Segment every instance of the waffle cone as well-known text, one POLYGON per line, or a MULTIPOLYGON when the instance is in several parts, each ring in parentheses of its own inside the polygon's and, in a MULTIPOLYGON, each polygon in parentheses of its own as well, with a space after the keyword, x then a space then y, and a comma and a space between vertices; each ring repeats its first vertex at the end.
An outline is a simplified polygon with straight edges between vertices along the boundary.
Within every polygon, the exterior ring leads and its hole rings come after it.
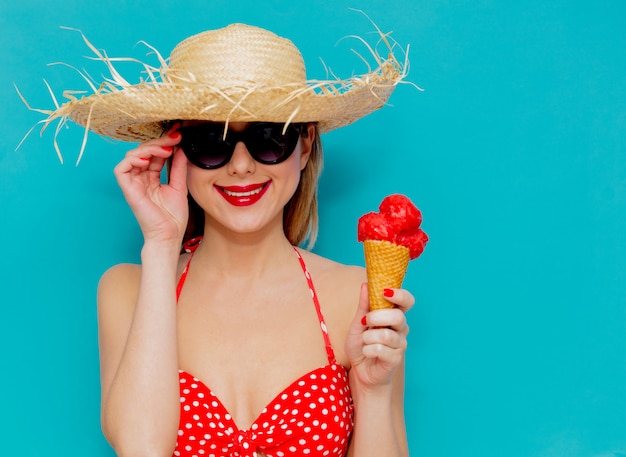
POLYGON ((364 247, 365 259, 368 283, 370 310, 393 307, 392 304, 383 298, 383 290, 386 288, 400 288, 402 284, 408 265, 410 259, 408 247, 395 244, 387 241, 371 240, 364 240, 364 247))

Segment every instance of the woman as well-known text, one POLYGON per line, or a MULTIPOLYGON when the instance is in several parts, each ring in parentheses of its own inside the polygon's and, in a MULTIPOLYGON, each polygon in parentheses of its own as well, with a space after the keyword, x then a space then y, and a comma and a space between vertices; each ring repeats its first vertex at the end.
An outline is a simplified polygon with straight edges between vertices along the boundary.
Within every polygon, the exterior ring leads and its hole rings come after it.
POLYGON ((348 81, 306 83, 302 58, 292 43, 262 29, 238 24, 190 37, 174 49, 168 66, 158 71, 164 80, 125 86, 66 103, 52 117, 68 117, 101 134, 124 140, 146 140, 128 153, 115 169, 117 180, 140 225, 144 238, 140 265, 123 264, 112 267, 101 279, 98 297, 102 392, 102 424, 104 433, 119 456, 385 456, 407 456, 408 450, 403 410, 404 360, 408 330, 405 313, 415 301, 408 290, 386 289, 385 296, 396 308, 369 312, 364 269, 341 265, 297 247, 316 233, 316 187, 321 164, 320 133, 345 125, 382 106, 405 73, 392 54, 386 60, 376 56, 379 69, 348 81), (170 160, 169 183, 161 184, 161 171, 170 160))

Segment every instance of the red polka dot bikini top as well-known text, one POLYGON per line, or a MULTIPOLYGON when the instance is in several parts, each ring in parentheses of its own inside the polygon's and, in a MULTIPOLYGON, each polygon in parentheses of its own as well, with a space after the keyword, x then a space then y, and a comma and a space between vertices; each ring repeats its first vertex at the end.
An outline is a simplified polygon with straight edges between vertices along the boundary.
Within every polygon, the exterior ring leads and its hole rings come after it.
MULTIPOLYGON (((180 422, 174 457, 255 457, 262 455, 269 457, 307 456, 314 457, 332 457, 345 456, 353 426, 353 407, 346 368, 337 363, 311 277, 299 252, 294 248, 309 286, 326 346, 329 364, 301 376, 282 391, 265 407, 249 429, 243 430, 238 428, 229 412, 209 387, 191 374, 181 370, 179 374, 180 388, 180 422)), ((182 289, 190 264, 190 258, 177 286, 177 300, 182 289)), ((194 252, 198 242, 187 245, 188 252, 194 252)))

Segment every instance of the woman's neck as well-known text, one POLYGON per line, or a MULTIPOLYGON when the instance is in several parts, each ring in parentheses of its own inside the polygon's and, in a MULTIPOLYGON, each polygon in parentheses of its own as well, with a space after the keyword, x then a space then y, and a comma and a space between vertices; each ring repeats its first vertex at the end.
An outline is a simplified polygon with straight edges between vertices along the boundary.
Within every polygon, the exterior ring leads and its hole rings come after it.
POLYGON ((255 277, 260 277, 285 265, 285 257, 293 258, 293 248, 283 232, 282 223, 280 227, 268 228, 262 232, 246 233, 235 233, 231 231, 221 230, 209 224, 205 225, 204 235, 202 243, 198 248, 194 256, 194 260, 201 268, 205 268, 213 274, 220 275, 232 275, 235 271, 238 276, 255 277))

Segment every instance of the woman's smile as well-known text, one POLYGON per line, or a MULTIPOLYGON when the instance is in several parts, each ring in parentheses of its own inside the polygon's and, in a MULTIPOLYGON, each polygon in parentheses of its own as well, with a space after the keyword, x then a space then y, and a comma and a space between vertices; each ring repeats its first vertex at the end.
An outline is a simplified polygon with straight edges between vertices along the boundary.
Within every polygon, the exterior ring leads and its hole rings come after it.
POLYGON ((222 186, 214 185, 214 186, 223 198, 229 203, 234 206, 247 206, 252 205, 261 199, 270 186, 272 181, 270 180, 263 183, 241 186, 222 186))

